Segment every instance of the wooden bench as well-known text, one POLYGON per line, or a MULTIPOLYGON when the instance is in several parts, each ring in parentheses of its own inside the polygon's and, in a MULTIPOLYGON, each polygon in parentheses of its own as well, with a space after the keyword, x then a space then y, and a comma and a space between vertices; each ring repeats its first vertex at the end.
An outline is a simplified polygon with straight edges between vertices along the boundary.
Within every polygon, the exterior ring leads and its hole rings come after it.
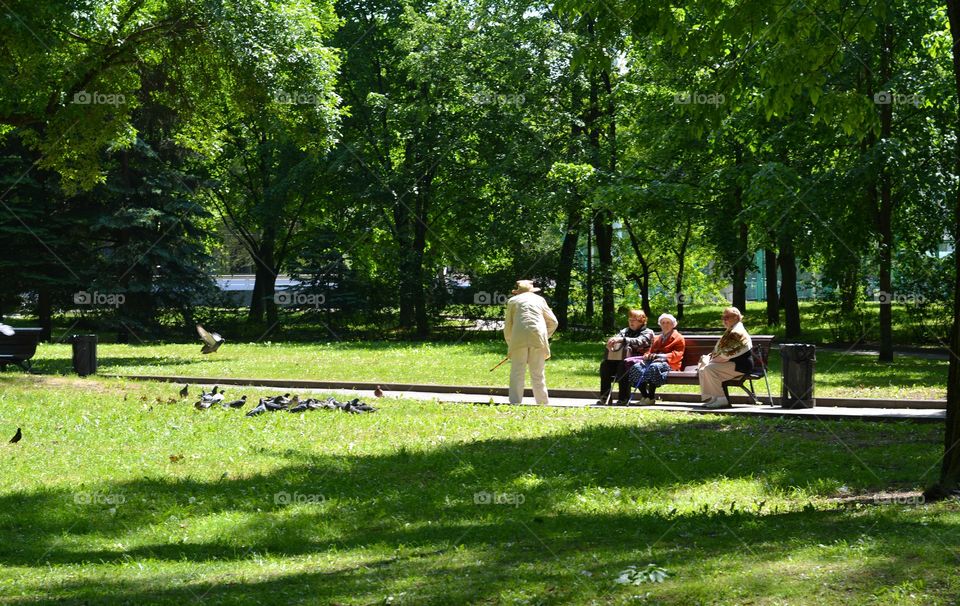
POLYGON ((42 328, 22 328, 14 327, 16 334, 9 336, 0 334, 0 370, 5 370, 7 365, 14 364, 28 372, 32 372, 32 365, 30 361, 36 353, 36 349, 42 333, 42 328))
MULTIPOLYGON (((667 376, 666 384, 699 385, 698 372, 698 364, 701 357, 712 352, 721 335, 684 335, 685 347, 681 371, 675 371, 671 370, 667 376)), ((751 335, 751 340, 753 345, 754 369, 751 373, 743 375, 739 378, 726 381, 722 384, 725 396, 729 398, 729 387, 739 387, 745 391, 755 405, 760 403, 756 396, 752 381, 766 378, 769 355, 774 336, 770 335, 751 335)))

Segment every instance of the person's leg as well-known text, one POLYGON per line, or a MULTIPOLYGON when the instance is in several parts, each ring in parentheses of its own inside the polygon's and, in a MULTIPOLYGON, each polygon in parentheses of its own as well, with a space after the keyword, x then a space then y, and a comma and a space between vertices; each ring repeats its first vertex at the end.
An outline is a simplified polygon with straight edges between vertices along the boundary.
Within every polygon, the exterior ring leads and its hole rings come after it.
POLYGON ((713 362, 701 368, 698 374, 701 400, 705 401, 723 394, 721 385, 722 381, 719 381, 719 377, 718 370, 723 363, 713 363, 713 362))
POLYGON ((655 393, 657 387, 652 384, 648 383, 647 386, 647 392, 646 397, 647 397, 654 401, 656 400, 655 393))
POLYGON ((621 363, 620 361, 612 360, 605 360, 601 362, 600 371, 600 397, 601 401, 606 401, 608 394, 612 387, 613 377, 617 368, 621 363))
POLYGON ((718 408, 730 406, 724 394, 722 384, 725 381, 740 376, 741 373, 737 371, 733 362, 721 362, 717 363, 710 363, 699 372, 700 378, 701 398, 707 406, 714 406, 718 408))
POLYGON ((548 393, 546 385, 545 372, 545 350, 540 348, 529 348, 528 362, 530 370, 531 382, 534 396, 537 404, 544 405, 548 404, 548 393))
POLYGON ((619 377, 618 386, 618 404, 625 404, 630 397, 630 392, 632 385, 625 373, 619 377))
POLYGON ((511 355, 511 366, 509 396, 509 402, 512 404, 520 404, 522 401, 529 348, 517 348, 511 355))

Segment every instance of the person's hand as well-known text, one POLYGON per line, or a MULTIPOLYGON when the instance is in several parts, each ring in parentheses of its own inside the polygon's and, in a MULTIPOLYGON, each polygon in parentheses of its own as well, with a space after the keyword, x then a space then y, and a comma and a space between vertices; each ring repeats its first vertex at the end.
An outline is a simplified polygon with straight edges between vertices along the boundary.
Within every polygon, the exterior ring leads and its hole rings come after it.
POLYGON ((618 337, 610 337, 607 342, 606 347, 608 350, 613 351, 616 345, 616 343, 618 339, 618 337))

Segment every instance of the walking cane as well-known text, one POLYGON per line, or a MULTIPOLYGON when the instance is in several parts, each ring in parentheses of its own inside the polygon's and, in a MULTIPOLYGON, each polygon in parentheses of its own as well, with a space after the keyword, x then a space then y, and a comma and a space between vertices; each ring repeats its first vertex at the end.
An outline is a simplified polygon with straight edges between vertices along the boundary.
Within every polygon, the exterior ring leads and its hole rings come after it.
POLYGON ((490 372, 494 371, 495 370, 509 359, 509 355, 508 355, 496 365, 492 368, 491 367, 490 372))

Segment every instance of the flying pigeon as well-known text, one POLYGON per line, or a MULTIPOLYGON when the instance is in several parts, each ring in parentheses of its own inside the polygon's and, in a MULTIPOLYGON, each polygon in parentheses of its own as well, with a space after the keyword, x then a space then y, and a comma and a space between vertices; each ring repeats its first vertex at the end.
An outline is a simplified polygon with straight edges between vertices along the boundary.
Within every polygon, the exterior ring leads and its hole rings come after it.
POLYGON ((204 344, 204 345, 200 353, 205 354, 216 352, 225 340, 217 333, 211 333, 205 330, 202 325, 198 324, 197 323, 196 328, 199 335, 204 344))
POLYGON ((14 328, 6 324, 0 323, 0 334, 7 336, 14 336, 15 332, 14 328))
POLYGON ((8 443, 16 443, 20 441, 22 437, 21 427, 20 429, 19 426, 15 434, 8 443))

